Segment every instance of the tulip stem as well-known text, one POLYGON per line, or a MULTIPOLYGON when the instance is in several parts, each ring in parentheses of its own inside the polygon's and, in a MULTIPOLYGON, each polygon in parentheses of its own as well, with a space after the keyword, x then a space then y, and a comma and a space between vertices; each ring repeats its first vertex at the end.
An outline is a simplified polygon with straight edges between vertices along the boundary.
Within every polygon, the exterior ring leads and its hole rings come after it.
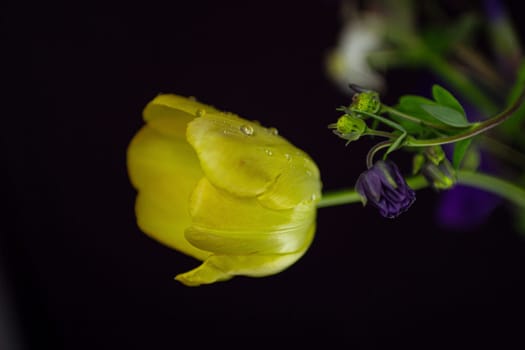
POLYGON ((318 208, 330 207, 347 204, 355 203, 361 201, 361 197, 359 195, 355 190, 351 189, 344 189, 340 190, 327 192, 323 194, 321 200, 317 204, 318 208))
MULTIPOLYGON (((321 199, 316 206, 319 208, 328 207, 361 202, 361 198, 359 194, 353 189, 342 189, 344 190, 333 191, 324 193, 321 199)), ((415 176, 407 179, 407 183, 412 189, 417 190, 424 188, 428 186, 426 179, 422 176, 415 176)))
MULTIPOLYGON (((459 170, 457 173, 457 183, 463 185, 475 187, 498 195, 519 206, 525 209, 525 189, 501 178, 486 174, 472 171, 459 170)), ((318 202, 317 207, 321 208, 361 202, 361 196, 353 189, 343 189, 345 190, 332 191, 324 193, 320 201, 318 202)), ((428 183, 423 176, 415 176, 407 179, 408 185, 415 190, 419 190, 428 187, 428 183)))

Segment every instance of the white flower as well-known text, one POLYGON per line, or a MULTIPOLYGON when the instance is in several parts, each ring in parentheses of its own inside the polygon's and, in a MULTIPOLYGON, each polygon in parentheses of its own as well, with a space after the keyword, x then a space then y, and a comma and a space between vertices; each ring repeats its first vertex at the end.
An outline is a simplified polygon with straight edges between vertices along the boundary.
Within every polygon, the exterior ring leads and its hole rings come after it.
POLYGON ((374 13, 369 13, 360 17, 355 17, 347 22, 341 32, 337 47, 330 52, 327 58, 327 70, 330 78, 336 82, 344 91, 348 91, 348 83, 356 84, 361 87, 373 90, 380 90, 384 84, 384 78, 370 66, 368 60, 368 55, 372 52, 381 49, 384 43, 383 38, 384 23, 379 15, 374 13))

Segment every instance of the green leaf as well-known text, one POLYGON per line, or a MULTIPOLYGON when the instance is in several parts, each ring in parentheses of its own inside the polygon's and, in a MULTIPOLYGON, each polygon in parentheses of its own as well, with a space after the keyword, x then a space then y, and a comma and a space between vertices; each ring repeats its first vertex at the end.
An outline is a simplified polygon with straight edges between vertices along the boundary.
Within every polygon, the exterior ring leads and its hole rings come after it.
POLYGON ((432 104, 435 102, 425 97, 414 95, 403 95, 399 100, 399 105, 402 109, 406 110, 415 111, 420 111, 420 106, 424 104, 432 104))
POLYGON ((462 114, 466 120, 466 115, 464 109, 456 98, 448 91, 442 87, 436 84, 432 88, 432 94, 434 99, 437 103, 454 109, 462 114))
POLYGON ((434 104, 424 104, 420 106, 433 117, 438 120, 448 125, 455 127, 469 127, 470 123, 466 119, 464 115, 453 108, 438 104, 432 103, 434 104))
POLYGON ((456 142, 454 146, 453 157, 452 156, 453 165, 456 170, 458 170, 469 146, 470 146, 472 139, 470 138, 471 139, 467 139, 456 142))
POLYGON ((384 155, 384 159, 392 152, 399 148, 404 140, 406 139, 406 133, 404 133, 398 137, 395 141, 387 150, 384 155))
MULTIPOLYGON (((434 104, 434 101, 420 96, 410 95, 406 95, 401 97, 398 104, 395 108, 399 111, 421 120, 433 123, 436 123, 435 118, 421 108, 421 104, 434 104)), ((395 120, 399 123, 411 134, 422 134, 426 128, 418 124, 396 116, 390 113, 390 117, 395 120)), ((437 122, 439 124, 445 125, 444 123, 437 122)))

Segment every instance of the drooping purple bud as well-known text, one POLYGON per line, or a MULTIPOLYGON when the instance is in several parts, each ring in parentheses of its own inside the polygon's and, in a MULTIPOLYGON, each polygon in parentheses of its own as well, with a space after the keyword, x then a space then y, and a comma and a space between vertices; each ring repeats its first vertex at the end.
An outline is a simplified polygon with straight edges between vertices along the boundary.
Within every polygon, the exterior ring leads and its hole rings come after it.
POLYGON ((394 218, 407 210, 412 205, 415 200, 415 192, 410 188, 401 174, 397 166, 393 162, 380 160, 374 164, 371 168, 361 174, 358 179, 355 186, 356 191, 360 194, 362 201, 365 205, 369 202, 374 206, 379 209, 381 215, 387 218, 394 218))

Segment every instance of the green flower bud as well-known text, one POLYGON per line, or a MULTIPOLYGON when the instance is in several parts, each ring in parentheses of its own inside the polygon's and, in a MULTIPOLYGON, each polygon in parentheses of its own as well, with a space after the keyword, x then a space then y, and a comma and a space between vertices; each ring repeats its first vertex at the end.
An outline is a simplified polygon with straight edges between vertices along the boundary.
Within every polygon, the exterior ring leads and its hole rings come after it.
POLYGON ((434 189, 439 190, 444 190, 452 188, 456 182, 456 175, 455 171, 449 161, 446 158, 442 163, 438 165, 428 162, 423 166, 422 171, 423 175, 434 189))
POLYGON ((365 122, 361 119, 357 117, 347 114, 345 114, 339 118, 335 124, 330 124, 328 128, 336 129, 332 131, 338 136, 346 140, 350 141, 354 141, 358 139, 365 132, 367 127, 365 122))
POLYGON ((431 162, 436 165, 437 165, 441 164, 445 159, 446 161, 446 156, 441 146, 432 146, 434 147, 430 147, 425 150, 425 157, 431 162))
POLYGON ((366 92, 357 93, 353 95, 352 102, 349 109, 351 109, 363 112, 371 113, 376 114, 380 109, 381 105, 378 92, 372 91, 364 91, 366 92))
POLYGON ((422 168, 426 161, 426 160, 425 156, 421 153, 419 153, 415 155, 412 162, 412 175, 414 175, 420 172, 422 168))
POLYGON ((444 152, 440 146, 428 147, 423 153, 417 154, 414 159, 414 172, 420 172, 434 189, 439 190, 444 190, 452 188, 456 182, 456 173, 452 165, 446 157, 444 152))

